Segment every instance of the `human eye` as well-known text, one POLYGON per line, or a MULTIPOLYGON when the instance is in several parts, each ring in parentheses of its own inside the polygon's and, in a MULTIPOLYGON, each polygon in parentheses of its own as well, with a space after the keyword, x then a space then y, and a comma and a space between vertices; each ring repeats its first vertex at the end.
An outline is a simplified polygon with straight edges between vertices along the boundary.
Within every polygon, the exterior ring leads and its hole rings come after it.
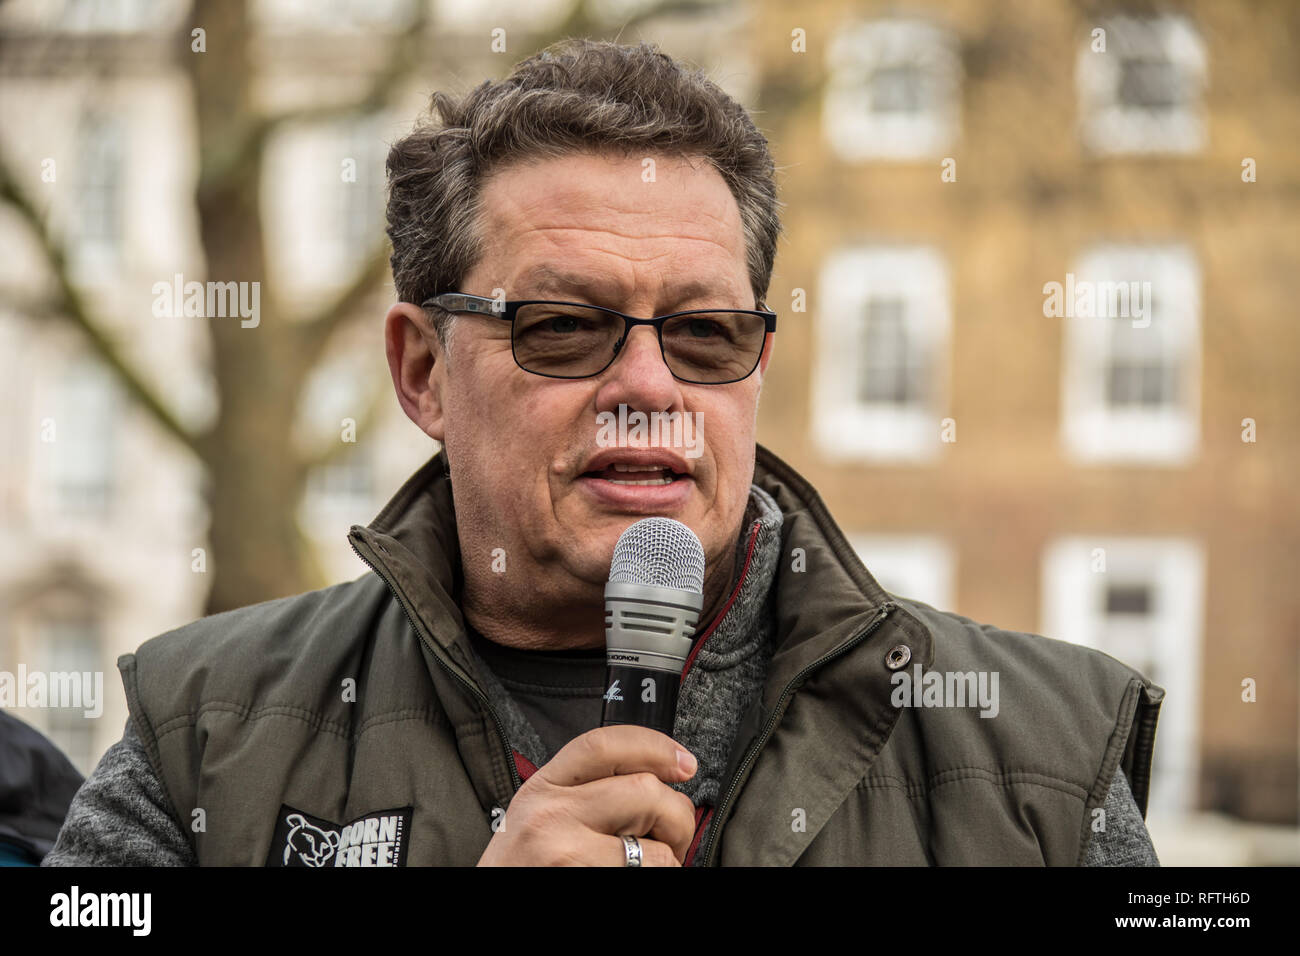
POLYGON ((687 327, 691 336, 697 338, 709 338, 724 335, 726 331, 720 323, 713 319, 696 317, 689 320, 687 327))
POLYGON ((664 331, 666 335, 680 341, 693 342, 697 344, 727 344, 735 340, 735 319, 726 313, 706 313, 681 316, 666 326, 664 331))
POLYGON ((566 336, 592 330, 602 324, 599 313, 585 307, 560 303, 537 303, 521 308, 516 319, 517 334, 549 335, 566 336))

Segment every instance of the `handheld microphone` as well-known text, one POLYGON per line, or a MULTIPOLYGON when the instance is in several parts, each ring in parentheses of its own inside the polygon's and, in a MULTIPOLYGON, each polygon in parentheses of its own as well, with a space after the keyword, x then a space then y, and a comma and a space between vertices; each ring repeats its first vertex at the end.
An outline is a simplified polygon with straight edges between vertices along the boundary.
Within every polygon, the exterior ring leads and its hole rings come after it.
POLYGON ((660 516, 641 519, 627 528, 617 541, 605 594, 607 661, 607 683, 602 724, 638 724, 672 735, 682 671, 690 650, 702 604, 705 561, 702 545, 694 533, 681 522, 660 516))

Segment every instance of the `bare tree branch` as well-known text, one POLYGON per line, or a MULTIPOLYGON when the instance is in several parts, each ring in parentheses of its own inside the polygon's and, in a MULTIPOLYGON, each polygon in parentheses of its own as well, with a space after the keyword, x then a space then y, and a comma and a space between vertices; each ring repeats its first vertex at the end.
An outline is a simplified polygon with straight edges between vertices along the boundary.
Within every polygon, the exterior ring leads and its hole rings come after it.
POLYGON ((164 430, 198 456, 202 457, 200 440, 177 419, 154 392, 126 361, 112 341, 91 317, 82 297, 71 281, 63 245, 53 234, 32 202, 19 187, 6 162, 0 157, 0 198, 16 209, 38 238, 59 289, 59 301, 47 306, 49 313, 67 320, 82 331, 100 359, 109 365, 130 396, 145 409, 164 430))
MULTIPOLYGON (((356 421, 355 428, 355 435, 364 435, 377 420, 391 398, 389 382, 386 378, 377 383, 365 400, 365 405, 356 421)), ((335 463, 347 454, 355 450, 358 445, 340 440, 334 440, 303 456, 301 465, 305 477, 313 470, 335 463)))
POLYGON ((284 111, 255 119, 244 125, 241 134, 228 149, 210 150, 201 158, 200 187, 257 173, 251 167, 260 161, 267 142, 274 132, 290 122, 320 123, 366 115, 382 110, 391 100, 404 81, 410 78, 425 48, 426 3, 419 3, 415 20, 396 44, 392 55, 386 59, 385 69, 375 77, 365 96, 360 99, 342 103, 316 105, 284 111))
POLYGON ((351 318, 355 318, 368 297, 375 293, 380 285, 389 275, 389 243, 385 237, 369 255, 348 286, 313 317, 299 324, 296 328, 303 339, 300 346, 306 354, 308 365, 313 365, 326 346, 332 333, 351 318))

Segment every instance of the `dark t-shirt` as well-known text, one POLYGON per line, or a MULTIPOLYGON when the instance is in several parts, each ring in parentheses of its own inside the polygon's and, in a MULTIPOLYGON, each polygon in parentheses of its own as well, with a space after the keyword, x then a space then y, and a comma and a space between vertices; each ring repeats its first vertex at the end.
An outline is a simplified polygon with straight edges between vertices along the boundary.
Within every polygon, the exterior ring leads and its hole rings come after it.
POLYGON ((606 671, 606 652, 604 648, 585 650, 523 650, 498 644, 489 640, 467 625, 467 634, 475 651, 513 698, 550 753, 554 754, 575 737, 599 726, 602 718, 606 671))

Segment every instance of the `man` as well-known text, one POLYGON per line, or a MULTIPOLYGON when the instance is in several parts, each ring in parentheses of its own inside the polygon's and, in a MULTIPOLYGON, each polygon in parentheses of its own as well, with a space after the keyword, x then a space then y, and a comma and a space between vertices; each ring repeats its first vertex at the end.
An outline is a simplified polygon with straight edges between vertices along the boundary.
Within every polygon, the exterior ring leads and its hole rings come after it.
POLYGON ((1142 820, 1161 690, 1120 662, 1082 647, 994 629, 884 592, 864 569, 808 482, 754 441, 759 391, 773 354, 775 318, 764 306, 779 230, 772 157, 744 110, 711 83, 651 48, 577 41, 528 59, 501 83, 485 83, 460 101, 434 94, 441 122, 423 124, 390 151, 389 231, 398 302, 387 315, 385 344, 398 399, 410 419, 444 447, 351 542, 376 573, 333 588, 212 617, 153 640, 119 661, 132 713, 126 732, 82 790, 47 864, 80 862, 275 865, 505 864, 704 865, 1156 863, 1142 820), (673 737, 635 726, 599 727, 604 686, 603 591, 617 537, 645 515, 675 517, 696 532, 707 558, 700 628, 683 677, 673 737), (609 441, 611 415, 673 415, 698 427, 699 455, 665 441, 609 441), (900 677, 972 677, 968 702, 900 692, 900 677), (995 693, 973 708, 976 684, 995 693))

